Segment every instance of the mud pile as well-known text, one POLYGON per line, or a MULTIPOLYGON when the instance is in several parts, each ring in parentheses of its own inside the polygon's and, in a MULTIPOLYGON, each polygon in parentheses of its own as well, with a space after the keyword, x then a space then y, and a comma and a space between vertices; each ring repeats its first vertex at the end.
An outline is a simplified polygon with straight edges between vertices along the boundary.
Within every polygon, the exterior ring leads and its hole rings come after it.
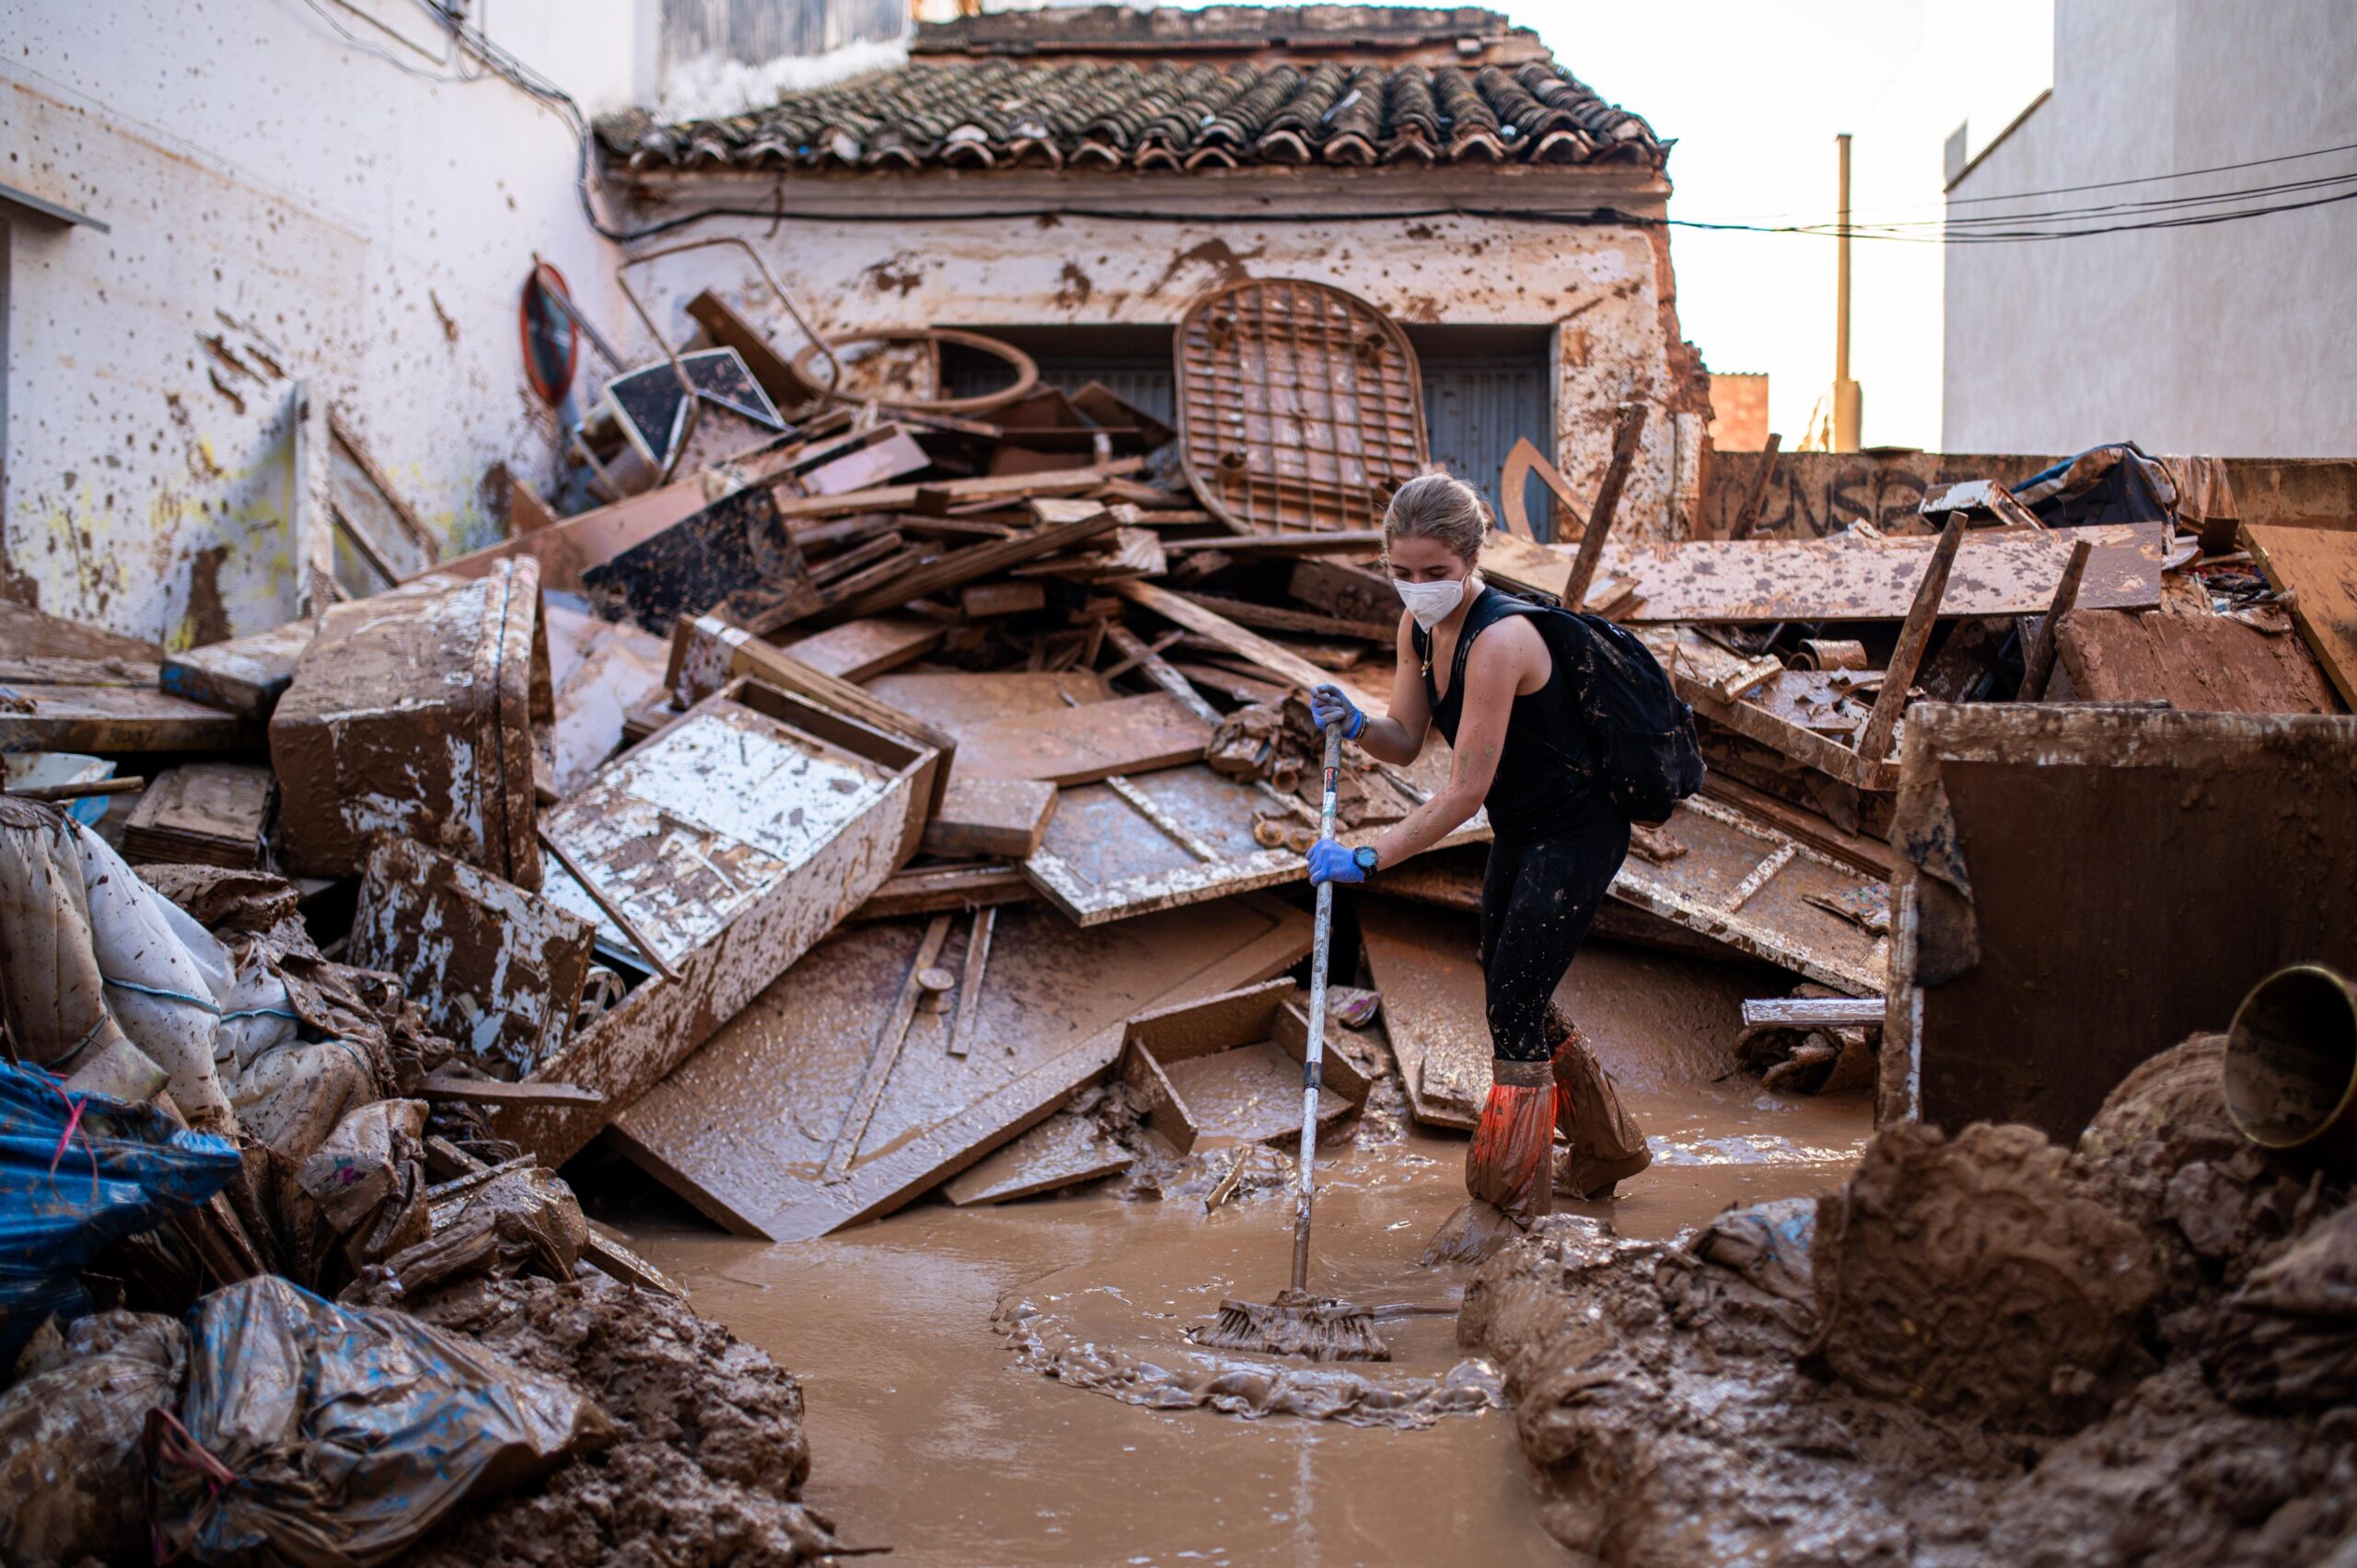
POLYGON ((790 1568, 839 1549, 830 1522, 796 1502, 809 1466, 799 1384, 767 1356, 676 1299, 597 1277, 563 1283, 529 1278, 505 1282, 478 1281, 414 1306, 418 1317, 468 1332, 524 1367, 567 1380, 593 1397, 618 1430, 613 1446, 570 1461, 538 1487, 512 1493, 454 1515, 404 1561, 420 1568, 528 1568, 615 1561, 790 1568))
POLYGON ((1840 1193, 1723 1214, 1683 1246, 1622 1241, 1596 1224, 1557 1215, 1486 1265, 1469 1288, 1458 1337, 1501 1364, 1524 1451, 1550 1480, 1549 1529, 1585 1562, 1681 1565, 1738 1561, 1910 1564, 2316 1563, 2357 1537, 2357 1215, 2344 1186, 2244 1144, 2226 1121, 2217 1090, 2218 1040, 2201 1036, 2154 1060, 2122 1085, 2073 1152, 2024 1127, 1973 1127, 1953 1140, 1918 1125, 1882 1133, 1840 1193))

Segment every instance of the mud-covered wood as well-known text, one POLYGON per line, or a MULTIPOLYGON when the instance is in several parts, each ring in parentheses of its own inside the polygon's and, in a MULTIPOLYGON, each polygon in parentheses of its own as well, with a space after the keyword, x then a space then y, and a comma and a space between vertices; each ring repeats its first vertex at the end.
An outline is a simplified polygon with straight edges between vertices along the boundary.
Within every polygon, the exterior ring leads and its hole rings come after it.
POLYGON ((267 837, 276 796, 276 783, 269 768, 259 764, 207 761, 169 768, 158 774, 131 811, 124 826, 122 849, 130 863, 189 863, 235 869, 263 869, 267 837))
POLYGON ((1386 899, 1368 899, 1360 902, 1360 929, 1369 969, 1380 995, 1383 1021, 1415 1119, 1422 1123, 1470 1131, 1476 1124, 1490 1086, 1492 1048, 1486 1024, 1483 979, 1478 955, 1475 924, 1468 916, 1386 899))
POLYGON ((2343 703, 2357 709, 2357 532, 2348 528, 2293 528, 2245 523, 2239 536, 2272 587, 2291 598, 2291 611, 2300 633, 2328 675, 2343 703))
MULTIPOLYGON (((1289 848, 1263 848, 1252 835, 1255 814, 1290 810, 1271 791, 1198 764, 1124 778, 1122 789, 1109 782, 1063 789, 1039 850, 1020 864, 1025 877, 1077 924, 1093 925, 1300 880, 1306 877, 1303 854, 1289 848)), ((1487 838, 1486 818, 1478 815, 1439 841, 1437 848, 1487 838)), ((1340 832, 1341 841, 1354 846, 1374 842, 1382 829, 1368 827, 1340 832)))
POLYGON ((1126 1170, 1135 1157, 1128 1147, 1106 1135, 1096 1118, 1067 1109, 1057 1112, 944 1184, 940 1191, 955 1207, 997 1204, 1051 1191, 1126 1170))
POLYGON ((2061 617, 2056 640, 2060 670, 2048 693, 2054 698, 2111 703, 2162 700, 2177 709, 2197 712, 2328 714, 2342 711, 2321 668, 2302 638, 2267 632, 2228 615, 2079 610, 2061 617))
POLYGON ((589 921, 472 866, 408 840, 386 836, 376 840, 366 865, 349 941, 349 962, 400 977, 407 998, 421 1005, 433 1029, 480 1058, 483 1065, 505 1078, 525 1078, 562 1046, 571 1030, 591 959, 595 929, 589 921))
POLYGON ((1181 454, 1188 479, 1203 504, 1238 530, 1362 528, 1378 526, 1392 492, 1424 469, 1427 449, 1421 375, 1413 348, 1399 327, 1374 305, 1337 288, 1295 279, 1259 279, 1227 285, 1197 297, 1182 312, 1177 332, 1177 399, 1181 454))
POLYGON ((752 487, 724 497, 610 560, 582 572, 582 587, 596 611, 610 620, 629 621, 655 633, 668 635, 676 619, 711 612, 737 622, 784 624, 822 608, 798 545, 781 519, 771 490, 752 487))
POLYGON ((159 684, 164 691, 257 720, 265 720, 291 680, 296 664, 317 633, 317 621, 299 617, 270 630, 167 656, 160 667, 159 684))
POLYGON ((939 622, 911 616, 878 616, 852 621, 785 645, 796 659, 844 680, 859 682, 924 656, 939 645, 946 629, 939 622))
POLYGON ((367 835, 383 830, 416 839, 531 890, 541 883, 534 780, 535 746, 554 718, 547 645, 539 613, 538 563, 527 559, 496 563, 480 581, 428 576, 376 598, 331 607, 272 715, 270 757, 280 784, 282 836, 289 868, 307 875, 348 876, 360 871, 367 835))
POLYGON ((548 591, 582 591, 582 574, 643 543, 702 508, 706 502, 699 482, 688 479, 603 506, 565 517, 548 528, 513 535, 507 540, 441 563, 434 572, 466 577, 483 577, 496 562, 528 557, 540 563, 542 587, 548 591))
POLYGON ((1167 692, 1157 691, 1089 705, 1014 717, 969 731, 961 738, 957 764, 957 779, 1033 779, 1059 784, 1083 784, 1115 774, 1145 772, 1201 759, 1213 729, 1187 705, 1167 692))
POLYGON ((130 752, 202 752, 233 750, 252 743, 257 726, 240 715, 155 690, 156 667, 148 664, 122 674, 122 661, 51 660, 45 669, 30 673, 19 668, 0 676, 13 700, 0 703, 0 749, 11 751, 64 751, 109 754, 130 752), (74 680, 74 664, 92 665, 97 680, 74 680), (27 673, 70 677, 64 679, 31 680, 27 673))
MULTIPOLYGON (((589 786, 549 812, 545 826, 679 971, 679 981, 647 979, 542 1065, 538 1075, 578 1084, 608 1097, 601 1111, 535 1108, 503 1112, 497 1126, 553 1165, 579 1150, 611 1114, 628 1107, 876 890, 914 851, 926 806, 918 785, 937 752, 808 700, 738 679, 599 772, 589 786)), ((552 868, 547 898, 598 926, 604 960, 635 970, 632 945, 562 868, 552 868)))
MULTIPOLYGON (((1164 1004, 1213 994, 1281 973, 1309 949, 1307 916, 1272 901, 1248 899, 1084 932, 1044 907, 1001 910, 969 1054, 953 1057, 944 1047, 955 1014, 915 1014, 857 1155, 837 1184, 822 1180, 826 1156, 868 1062, 877 1026, 903 981, 924 933, 922 921, 852 925, 829 937, 614 1125, 618 1144, 659 1180, 732 1231, 780 1240, 807 1239, 895 1208, 1043 1120, 1079 1087, 1105 1077, 1119 1056, 1127 1018, 1164 1004)), ((941 962, 958 969, 968 923, 959 922, 941 962)))
POLYGON ((964 546, 915 568, 894 575, 888 581, 829 607, 819 620, 828 622, 877 614, 900 608, 913 599, 938 593, 1079 544, 1114 528, 1119 519, 1111 509, 1091 502, 1077 515, 1010 538, 964 546))
POLYGON ((926 854, 948 857, 1023 858, 1038 851, 1057 807, 1059 791, 1055 784, 1033 780, 953 777, 926 826, 922 845, 926 854))
POLYGON ((2130 1069, 2193 1033, 2223 1028, 2255 981, 2284 965, 2357 951, 2357 718, 1988 704, 1923 704, 1911 712, 1902 748, 1904 776, 1891 840, 1903 860, 1892 890, 1893 958, 1878 1121, 1916 1116, 1953 1132, 1974 1121, 2028 1122, 2067 1146, 2130 1069))
MULTIPOLYGON (((1132 1018, 1120 1074, 1145 1105, 1148 1127, 1182 1155, 1206 1138, 1272 1144, 1298 1134, 1301 1127, 1307 1021, 1292 1004, 1294 985, 1283 979, 1218 996, 1162 1008, 1132 1018)), ((1365 1076, 1331 1043, 1324 1054, 1317 1120, 1321 1129, 1330 1127, 1363 1106, 1371 1086, 1365 1076)))

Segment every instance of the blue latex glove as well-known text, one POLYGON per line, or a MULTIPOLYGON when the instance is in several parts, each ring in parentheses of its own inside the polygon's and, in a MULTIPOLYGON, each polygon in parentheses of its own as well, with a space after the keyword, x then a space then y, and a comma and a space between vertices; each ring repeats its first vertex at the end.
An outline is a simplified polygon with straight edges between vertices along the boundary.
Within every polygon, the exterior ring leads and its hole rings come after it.
POLYGON ((1321 730, 1339 720, 1342 725, 1342 733, 1345 739, 1356 740, 1364 730, 1367 722, 1367 715, 1354 705, 1337 685, 1324 682, 1312 689, 1309 701, 1310 713, 1314 724, 1321 730))
POLYGON ((1355 884, 1364 882, 1365 875, 1357 862, 1352 847, 1334 840, 1320 840, 1310 848, 1306 858, 1310 880, 1314 885, 1329 882, 1355 884))

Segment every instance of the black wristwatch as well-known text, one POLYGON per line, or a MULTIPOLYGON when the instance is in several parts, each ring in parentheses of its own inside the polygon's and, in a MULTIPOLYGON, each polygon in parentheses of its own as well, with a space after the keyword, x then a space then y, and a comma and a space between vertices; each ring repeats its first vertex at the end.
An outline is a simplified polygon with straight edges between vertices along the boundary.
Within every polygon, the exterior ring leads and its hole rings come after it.
POLYGON ((1379 862, 1379 856, 1373 846, 1361 846, 1353 850, 1353 859, 1362 875, 1362 879, 1370 879, 1376 871, 1379 862))

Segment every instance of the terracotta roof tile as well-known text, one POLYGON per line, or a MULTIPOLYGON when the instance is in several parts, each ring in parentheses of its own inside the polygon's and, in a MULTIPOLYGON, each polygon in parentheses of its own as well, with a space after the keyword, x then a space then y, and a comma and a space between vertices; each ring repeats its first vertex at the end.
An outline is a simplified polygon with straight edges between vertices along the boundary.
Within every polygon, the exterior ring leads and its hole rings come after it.
POLYGON ((1405 161, 1625 162, 1660 168, 1667 149, 1643 119, 1610 104, 1553 64, 1483 66, 1199 61, 1047 61, 920 56, 903 67, 789 97, 768 109, 729 118, 665 125, 640 110, 601 120, 598 133, 611 160, 633 169, 1008 167, 1018 163, 1138 168, 1228 167, 1257 162, 1360 164, 1405 161))

